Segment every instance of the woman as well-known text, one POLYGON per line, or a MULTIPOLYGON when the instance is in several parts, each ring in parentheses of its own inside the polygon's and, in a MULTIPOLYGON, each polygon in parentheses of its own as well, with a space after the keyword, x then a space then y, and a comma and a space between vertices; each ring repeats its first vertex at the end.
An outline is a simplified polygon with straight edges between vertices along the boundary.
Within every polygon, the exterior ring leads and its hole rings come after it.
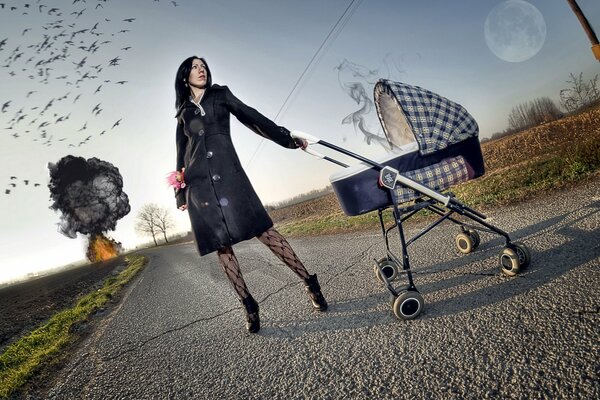
POLYGON ((307 142, 294 140, 287 129, 279 126, 236 98, 227 87, 213 84, 209 67, 203 58, 192 56, 183 61, 177 72, 175 82, 177 118, 176 144, 177 150, 177 171, 184 169, 185 188, 176 190, 177 208, 188 211, 195 240, 201 256, 217 250, 220 264, 247 312, 247 330, 254 333, 260 329, 259 306, 250 293, 245 283, 232 246, 241 241, 256 237, 273 251, 278 258, 303 280, 314 308, 320 311, 327 310, 327 303, 322 294, 316 275, 309 274, 285 238, 273 228, 273 223, 251 185, 239 161, 230 136, 230 113, 254 132, 289 149, 306 148, 307 142))

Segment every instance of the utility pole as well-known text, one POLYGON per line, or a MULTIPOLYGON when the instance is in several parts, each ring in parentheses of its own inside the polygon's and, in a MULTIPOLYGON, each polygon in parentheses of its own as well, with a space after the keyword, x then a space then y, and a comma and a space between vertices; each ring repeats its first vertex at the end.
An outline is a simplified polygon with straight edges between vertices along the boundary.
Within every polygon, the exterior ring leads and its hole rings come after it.
POLYGON ((591 48, 594 55, 597 60, 600 61, 600 45, 597 37, 593 29, 589 23, 587 19, 578 5, 575 0, 567 0, 567 1, 580 22, 589 39, 592 44, 591 48))

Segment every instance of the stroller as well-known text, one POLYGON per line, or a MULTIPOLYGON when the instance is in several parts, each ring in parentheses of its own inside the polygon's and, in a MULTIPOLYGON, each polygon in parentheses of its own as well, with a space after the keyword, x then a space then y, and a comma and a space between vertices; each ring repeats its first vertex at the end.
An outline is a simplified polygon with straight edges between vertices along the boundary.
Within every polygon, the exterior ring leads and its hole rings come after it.
POLYGON ((485 221, 486 216, 458 201, 452 193, 440 193, 453 185, 484 175, 484 164, 478 137, 478 125, 471 115, 460 105, 418 86, 382 79, 375 84, 374 97, 378 116, 388 141, 396 151, 384 158, 371 160, 305 133, 292 131, 292 137, 304 139, 311 145, 318 144, 361 161, 358 165, 352 167, 307 147, 306 152, 346 168, 331 175, 330 181, 345 215, 354 216, 377 210, 385 245, 385 256, 375 261, 374 273, 393 296, 392 308, 396 318, 403 320, 415 319, 424 308, 424 300, 414 284, 407 247, 445 220, 460 226, 460 231, 454 239, 459 252, 469 254, 480 245, 479 231, 503 236, 506 242, 499 255, 500 270, 507 276, 514 276, 529 265, 531 257, 528 248, 523 244, 512 241, 507 233, 485 221), (407 220, 424 208, 440 217, 407 241, 402 225, 407 220), (394 228, 398 229, 401 251, 400 257, 391 251, 388 236, 394 228), (385 227, 383 212, 391 207, 394 220, 393 226, 385 227), (406 274, 407 284, 396 289, 392 284, 402 271, 406 274), (466 223, 456 218, 456 214, 466 217, 472 223, 466 223))

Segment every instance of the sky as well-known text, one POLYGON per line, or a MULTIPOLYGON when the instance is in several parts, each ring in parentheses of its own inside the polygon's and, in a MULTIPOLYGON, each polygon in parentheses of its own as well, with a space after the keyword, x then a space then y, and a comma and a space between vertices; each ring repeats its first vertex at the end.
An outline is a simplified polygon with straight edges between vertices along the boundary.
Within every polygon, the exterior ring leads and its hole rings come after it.
MULTIPOLYGON (((179 1, 153 0, 22 0, 5 0, 0 15, 0 132, 0 284, 84 259, 87 242, 83 235, 71 240, 57 231, 60 214, 50 208, 48 165, 68 155, 105 160, 118 168, 132 210, 108 234, 129 250, 151 239, 134 232, 135 218, 143 204, 155 203, 170 210, 176 225, 172 233, 190 230, 187 212, 179 211, 164 177, 175 168, 174 76, 179 64, 190 55, 205 56, 216 84, 227 85, 238 98, 289 130, 300 130, 368 157, 385 155, 386 150, 374 141, 367 145, 364 134, 343 119, 366 106, 365 122, 370 132, 383 135, 373 107, 350 97, 346 88, 358 81, 372 102, 373 83, 380 77, 424 87, 464 106, 477 119, 482 139, 506 128, 507 115, 515 105, 546 95, 557 102, 572 73, 591 79, 600 69, 590 50, 590 42, 566 0, 463 0, 451 1, 269 0, 179 1), (516 19, 515 6, 534 11, 530 18, 516 19), (526 36, 512 42, 514 33, 522 32, 526 36)), ((341 168, 297 150, 289 150, 262 139, 232 118, 232 137, 242 164, 263 204, 271 204, 329 185, 329 175, 341 168)), ((577 1, 596 32, 600 32, 600 2, 594 0, 577 1)), ((315 149, 351 164, 355 162, 321 147, 315 149)))

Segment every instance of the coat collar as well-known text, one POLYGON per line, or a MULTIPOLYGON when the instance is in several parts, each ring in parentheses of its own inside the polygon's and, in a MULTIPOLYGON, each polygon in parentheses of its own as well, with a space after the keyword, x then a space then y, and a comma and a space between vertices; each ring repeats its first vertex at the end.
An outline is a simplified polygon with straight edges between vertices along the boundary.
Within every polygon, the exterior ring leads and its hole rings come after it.
MULTIPOLYGON (((175 118, 178 118, 184 109, 190 107, 198 107, 190 100, 189 96, 178 108, 176 113, 175 118)), ((226 87, 216 84, 212 84, 211 86, 206 89, 204 94, 203 97, 205 97, 211 93, 216 90, 221 90, 225 88, 226 87)))

